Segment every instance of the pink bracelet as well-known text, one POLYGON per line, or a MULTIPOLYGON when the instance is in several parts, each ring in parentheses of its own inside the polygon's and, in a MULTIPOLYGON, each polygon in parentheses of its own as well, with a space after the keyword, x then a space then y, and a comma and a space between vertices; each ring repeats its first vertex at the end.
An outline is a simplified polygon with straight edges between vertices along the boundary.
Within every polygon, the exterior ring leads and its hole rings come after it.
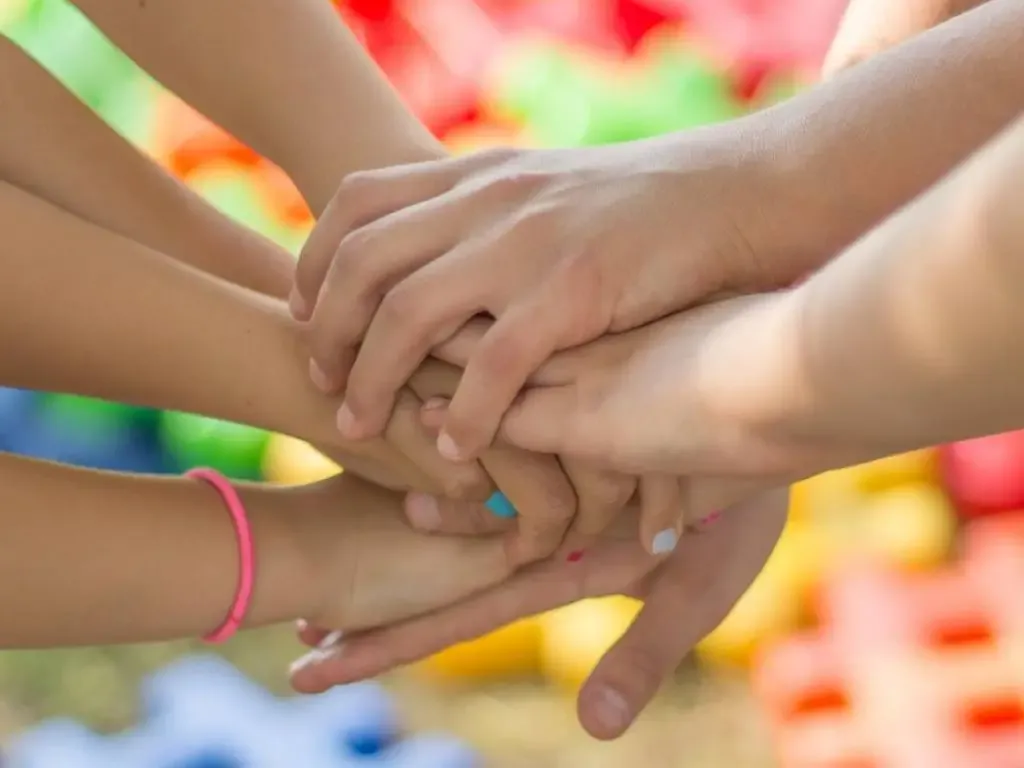
POLYGON ((216 644, 225 642, 235 634, 244 620, 250 604, 253 589, 255 564, 254 545, 250 524, 243 504, 236 490, 227 478, 215 470, 208 468, 194 468, 185 473, 186 477, 201 480, 212 486, 221 496, 231 516, 237 539, 239 550, 240 572, 238 587, 230 610, 224 622, 217 628, 202 638, 205 642, 216 644))

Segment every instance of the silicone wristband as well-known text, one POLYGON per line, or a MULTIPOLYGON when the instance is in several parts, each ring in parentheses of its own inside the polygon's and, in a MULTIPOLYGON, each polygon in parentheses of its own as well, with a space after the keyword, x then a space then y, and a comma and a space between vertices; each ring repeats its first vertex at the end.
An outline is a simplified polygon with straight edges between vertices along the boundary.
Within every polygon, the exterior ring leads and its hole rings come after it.
POLYGON ((209 468, 194 468, 185 473, 186 477, 204 481, 218 492, 230 514, 237 539, 239 555, 239 580, 234 599, 227 616, 221 625, 201 639, 208 643, 217 644, 225 642, 235 634, 241 625, 249 609, 253 590, 255 565, 254 545, 250 524, 243 504, 236 490, 227 478, 217 471, 209 468))

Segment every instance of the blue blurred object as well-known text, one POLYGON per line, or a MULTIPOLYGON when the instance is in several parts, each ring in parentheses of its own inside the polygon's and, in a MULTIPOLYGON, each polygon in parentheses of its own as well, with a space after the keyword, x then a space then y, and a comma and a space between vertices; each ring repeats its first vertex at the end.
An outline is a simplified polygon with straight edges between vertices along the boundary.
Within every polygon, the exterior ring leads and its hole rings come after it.
POLYGON ((34 415, 37 399, 36 393, 26 390, 0 387, 0 451, 14 451, 13 446, 29 427, 34 415))
POLYGON ((499 491, 494 493, 487 501, 485 505, 495 516, 508 519, 517 517, 517 512, 515 508, 504 494, 499 491))
POLYGON ((385 690, 376 684, 364 683, 338 687, 318 696, 281 699, 273 696, 217 657, 197 657, 177 663, 150 678, 144 686, 145 721, 137 728, 110 736, 101 736, 65 719, 47 722, 13 741, 5 768, 268 768, 355 768, 374 765, 384 768, 476 768, 482 764, 473 751, 452 738, 427 736, 401 740, 395 708, 385 690))
POLYGON ((11 417, 16 426, 3 440, 2 448, 17 454, 90 468, 124 472, 163 473, 171 469, 157 438, 155 430, 155 418, 150 410, 69 395, 34 394, 20 419, 11 417))

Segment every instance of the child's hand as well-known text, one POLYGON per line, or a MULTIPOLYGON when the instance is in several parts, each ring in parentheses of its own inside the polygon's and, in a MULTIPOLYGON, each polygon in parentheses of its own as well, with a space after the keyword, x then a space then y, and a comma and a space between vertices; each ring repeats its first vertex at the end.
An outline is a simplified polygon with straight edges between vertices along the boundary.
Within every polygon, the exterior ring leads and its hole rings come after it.
MULTIPOLYGON (((397 625, 346 638, 343 644, 312 653, 293 669, 292 684, 302 692, 320 692, 332 686, 377 675, 397 666, 416 661, 454 644, 476 638, 514 620, 557 608, 584 598, 616 594, 628 594, 644 600, 644 608, 621 640, 608 652, 579 694, 579 715, 584 727, 597 738, 615 738, 624 732, 696 643, 719 624, 758 575, 777 541, 786 518, 787 494, 774 493, 737 505, 703 533, 684 537, 677 551, 666 560, 651 558, 636 542, 635 519, 631 528, 625 518, 577 564, 552 559, 519 572, 507 581, 448 608, 397 625)), ((301 639, 313 646, 323 641, 325 632, 305 627, 301 639)))
POLYGON ((352 175, 333 202, 348 217, 330 238, 311 239, 298 265, 296 311, 313 322, 312 359, 333 385, 347 387, 339 422, 352 439, 379 434, 386 423, 397 391, 434 346, 479 312, 491 313, 498 321, 469 361, 439 443, 443 456, 471 459, 490 443, 502 415, 531 373, 553 352, 650 321, 728 287, 774 286, 790 280, 789 265, 769 263, 765 205, 780 198, 766 192, 766 175, 747 121, 675 138, 596 148, 556 150, 500 151, 352 175))
MULTIPOLYGON (((555 356, 531 377, 529 386, 506 414, 498 436, 504 441, 529 451, 549 452, 601 463, 621 471, 639 474, 744 476, 771 479, 798 477, 832 465, 839 447, 819 445, 797 432, 811 397, 801 324, 804 297, 797 290, 727 299, 670 317, 640 329, 610 336, 555 356)), ((478 328, 458 342, 440 346, 434 353, 458 366, 473 353, 474 336, 487 332, 478 328)), ((853 447, 842 446, 842 461, 854 457, 853 447)), ((427 410, 441 405, 427 402, 427 410)))
POLYGON ((448 604, 505 579, 512 573, 509 555, 501 537, 479 538, 431 536, 413 531, 404 520, 401 497, 353 477, 342 475, 316 484, 274 490, 283 506, 282 513, 290 515, 296 544, 308 568, 307 580, 313 592, 304 603, 310 607, 306 618, 315 625, 349 631, 377 626, 420 614, 448 604))

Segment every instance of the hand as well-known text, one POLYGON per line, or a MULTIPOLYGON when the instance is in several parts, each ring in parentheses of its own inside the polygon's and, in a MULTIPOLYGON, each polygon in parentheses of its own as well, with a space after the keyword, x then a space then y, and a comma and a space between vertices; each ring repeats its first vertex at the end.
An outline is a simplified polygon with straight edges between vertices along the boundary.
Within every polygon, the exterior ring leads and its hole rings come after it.
MULTIPOLYGON (((596 738, 609 739, 622 735, 694 645, 721 622, 760 572, 781 533, 786 516, 787 493, 777 492, 737 505, 704 533, 685 537, 669 559, 653 559, 636 544, 635 530, 619 530, 577 563, 550 561, 529 567, 506 582, 434 614, 345 639, 345 643, 316 651, 292 672, 293 686, 301 692, 320 692, 332 686, 370 677, 425 657, 448 646, 480 636, 518 618, 546 611, 586 598, 620 593, 642 598, 645 606, 621 640, 607 653, 579 694, 579 717, 584 728, 596 738)), ((306 627, 301 632, 304 641, 313 646, 323 641, 325 633, 306 627)))
MULTIPOLYGON (((629 476, 596 468, 588 462, 529 452, 507 445, 498 445, 486 451, 479 462, 518 511, 517 530, 508 542, 515 561, 521 564, 549 556, 561 545, 568 532, 586 538, 600 533, 610 520, 614 519, 635 494, 636 481, 629 476)), ((410 521, 420 531, 474 534, 509 530, 509 522, 496 517, 479 505, 414 492, 407 499, 406 508, 410 521)), ((428 360, 421 366, 410 385, 418 397, 425 401, 436 400, 437 396, 451 396, 458 384, 462 370, 435 360, 428 360)), ((473 343, 474 333, 469 331, 453 344, 473 343)), ((424 412, 424 424, 437 432, 428 414, 424 412)))
POLYGON ((764 145, 743 120, 677 137, 597 148, 522 151, 502 150, 349 176, 332 204, 346 216, 342 226, 335 220, 330 233, 309 238, 296 274, 298 316, 312 319, 312 359, 330 386, 347 391, 338 419, 344 435, 356 439, 377 435, 385 426, 397 392, 427 353, 477 313, 489 313, 498 320, 469 361, 437 445, 445 457, 464 461, 478 455, 491 441, 501 417, 530 374, 554 351, 639 325, 729 288, 763 288, 789 282, 797 275, 783 263, 768 264, 771 216, 764 216, 765 205, 778 199, 757 149, 764 145))
POLYGON ((508 577, 514 569, 501 537, 472 538, 431 536, 412 531, 403 519, 401 496, 344 474, 315 484, 273 490, 291 521, 291 530, 308 574, 306 580, 314 594, 306 596, 307 618, 317 626, 349 631, 387 624, 447 605, 508 577))
MULTIPOLYGON (((531 451, 556 453, 634 474, 743 476, 785 482, 856 461, 867 446, 825 444, 803 432, 803 413, 813 409, 816 376, 810 371, 802 323, 807 296, 799 289, 728 299, 669 317, 637 330, 610 336, 555 356, 530 377, 530 386, 508 411, 500 428, 500 441, 531 451)), ((434 353, 458 365, 473 355, 475 338, 488 332, 475 322, 459 339, 439 347, 434 353)), ((428 410, 440 404, 427 402, 428 410)))

